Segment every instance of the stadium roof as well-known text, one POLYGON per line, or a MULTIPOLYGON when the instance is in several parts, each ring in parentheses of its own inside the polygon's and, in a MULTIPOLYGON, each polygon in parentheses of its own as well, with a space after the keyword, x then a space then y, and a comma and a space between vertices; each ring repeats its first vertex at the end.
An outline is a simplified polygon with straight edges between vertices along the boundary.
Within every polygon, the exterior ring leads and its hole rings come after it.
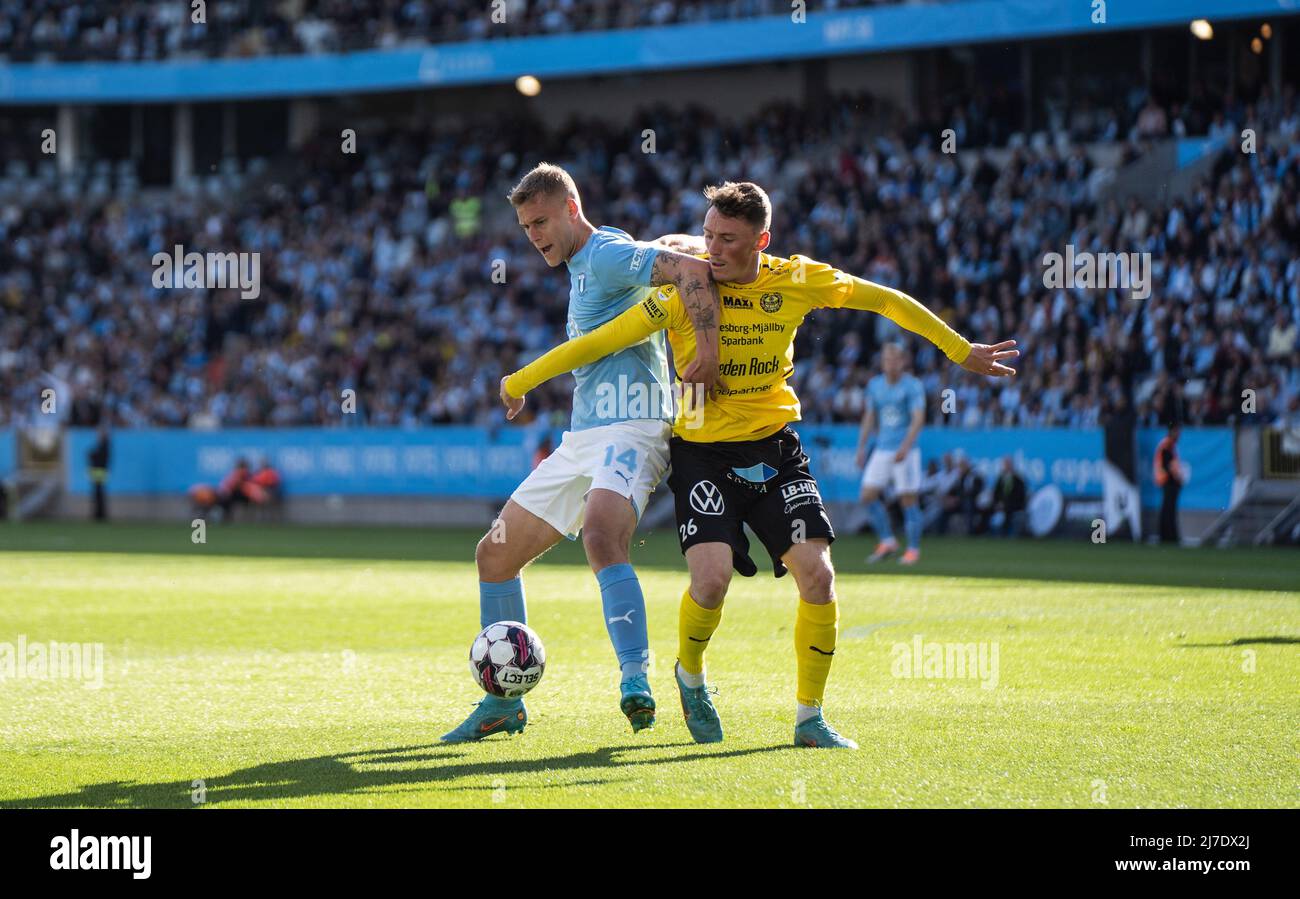
POLYGON ((309 56, 271 57, 246 60, 177 60, 136 63, 41 63, 0 65, 0 103, 23 104, 78 102, 174 102, 355 93, 508 82, 522 75, 558 78, 874 53, 1005 40, 1018 40, 1188 24, 1194 17, 1215 20, 1291 15, 1300 11, 1297 0, 1111 0, 1105 4, 1105 23, 1095 22, 1094 2, 1050 0, 973 0, 929 6, 898 5, 832 13, 809 11, 806 22, 796 24, 787 16, 619 31, 503 39, 392 50, 309 56))

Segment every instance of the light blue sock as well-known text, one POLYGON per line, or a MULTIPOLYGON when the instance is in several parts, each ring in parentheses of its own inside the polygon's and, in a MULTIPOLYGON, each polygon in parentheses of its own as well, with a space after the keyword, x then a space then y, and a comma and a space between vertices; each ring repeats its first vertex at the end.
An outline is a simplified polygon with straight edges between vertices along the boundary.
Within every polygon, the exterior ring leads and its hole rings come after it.
POLYGON ((497 583, 480 581, 480 627, 485 628, 490 624, 500 621, 516 621, 526 624, 526 604, 521 575, 511 580, 497 583))
POLYGON ((648 635, 644 597, 637 577, 631 564, 623 563, 606 567, 595 574, 601 590, 603 611, 608 632, 622 670, 623 679, 644 673, 649 651, 648 635))
POLYGON ((878 499, 868 505, 867 510, 872 525, 880 541, 892 540, 894 537, 888 513, 883 503, 878 499))
POLYGON ((923 527, 922 513, 918 504, 903 509, 904 524, 908 549, 918 549, 923 527))

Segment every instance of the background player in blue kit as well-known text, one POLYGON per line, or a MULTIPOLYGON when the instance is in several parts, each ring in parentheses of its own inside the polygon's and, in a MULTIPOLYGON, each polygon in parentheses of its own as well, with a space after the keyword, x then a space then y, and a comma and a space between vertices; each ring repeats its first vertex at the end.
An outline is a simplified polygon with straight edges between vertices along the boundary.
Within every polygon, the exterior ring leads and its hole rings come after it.
POLYGON ((925 398, 921 381, 905 371, 906 353, 898 343, 886 343, 882 350, 882 373, 869 380, 857 455, 857 465, 865 463, 861 497, 880 540, 867 562, 876 563, 899 550, 886 509, 880 498, 881 491, 891 483, 903 509, 907 549, 899 560, 903 565, 919 562, 922 515, 916 499, 921 483, 920 451, 916 442, 925 421, 925 398), (870 456, 866 459, 866 449, 872 430, 878 422, 879 432, 870 456))
MULTIPOLYGON (((673 406, 664 335, 660 333, 575 371, 572 423, 558 447, 520 484, 475 552, 480 585, 480 626, 504 620, 527 621, 521 570, 565 536, 575 539, 580 531, 587 557, 600 587, 604 619, 620 665, 620 706, 635 731, 654 725, 655 705, 645 673, 649 647, 644 598, 639 581, 629 562, 629 544, 646 501, 666 472, 673 406)), ((567 327, 570 338, 594 329, 641 302, 652 287, 675 284, 688 311, 704 356, 684 374, 684 381, 712 388, 718 369, 718 292, 707 261, 635 240, 619 229, 593 226, 585 217, 574 181, 564 169, 543 162, 525 176, 508 196, 526 236, 551 267, 567 263, 571 285, 567 327)), ((474 741, 497 732, 520 733, 528 720, 523 700, 488 696, 461 725, 441 738, 446 742, 474 741)), ((507 403, 507 417, 512 419, 524 402, 507 403)))

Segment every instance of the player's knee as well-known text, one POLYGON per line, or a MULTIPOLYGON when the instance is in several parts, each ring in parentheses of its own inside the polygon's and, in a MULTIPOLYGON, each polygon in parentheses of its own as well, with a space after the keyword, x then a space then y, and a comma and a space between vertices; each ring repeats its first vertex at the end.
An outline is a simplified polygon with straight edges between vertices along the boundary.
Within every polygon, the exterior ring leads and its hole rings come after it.
POLYGON ((725 598, 731 578, 730 570, 714 569, 710 569, 692 573, 690 591, 692 599, 703 608, 714 609, 721 605, 725 598))
POLYGON ((481 539, 476 548, 475 558, 479 579, 488 582, 499 582, 509 580, 519 574, 519 569, 513 563, 505 549, 505 543, 499 540, 493 540, 494 534, 490 532, 481 539))
POLYGON ((834 601, 834 578, 833 571, 828 567, 817 569, 807 577, 806 588, 802 591, 806 600, 815 603, 828 603, 834 601))
POLYGON ((620 533, 599 527, 583 526, 583 543, 590 566, 597 572, 611 565, 628 563, 628 551, 627 542, 620 533))
POLYGON ((810 603, 820 604, 834 601, 834 572, 829 559, 823 556, 802 564, 797 564, 791 568, 800 592, 801 598, 810 603))

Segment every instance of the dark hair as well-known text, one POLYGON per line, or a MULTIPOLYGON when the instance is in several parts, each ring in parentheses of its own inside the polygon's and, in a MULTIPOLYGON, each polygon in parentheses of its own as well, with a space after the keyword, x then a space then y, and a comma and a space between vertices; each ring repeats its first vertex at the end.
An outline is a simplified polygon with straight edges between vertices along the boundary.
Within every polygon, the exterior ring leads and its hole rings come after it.
POLYGON ((725 182, 721 185, 707 187, 704 191, 704 196, 719 213, 730 218, 735 218, 748 222, 761 232, 770 230, 772 209, 769 197, 762 188, 751 182, 725 182))

